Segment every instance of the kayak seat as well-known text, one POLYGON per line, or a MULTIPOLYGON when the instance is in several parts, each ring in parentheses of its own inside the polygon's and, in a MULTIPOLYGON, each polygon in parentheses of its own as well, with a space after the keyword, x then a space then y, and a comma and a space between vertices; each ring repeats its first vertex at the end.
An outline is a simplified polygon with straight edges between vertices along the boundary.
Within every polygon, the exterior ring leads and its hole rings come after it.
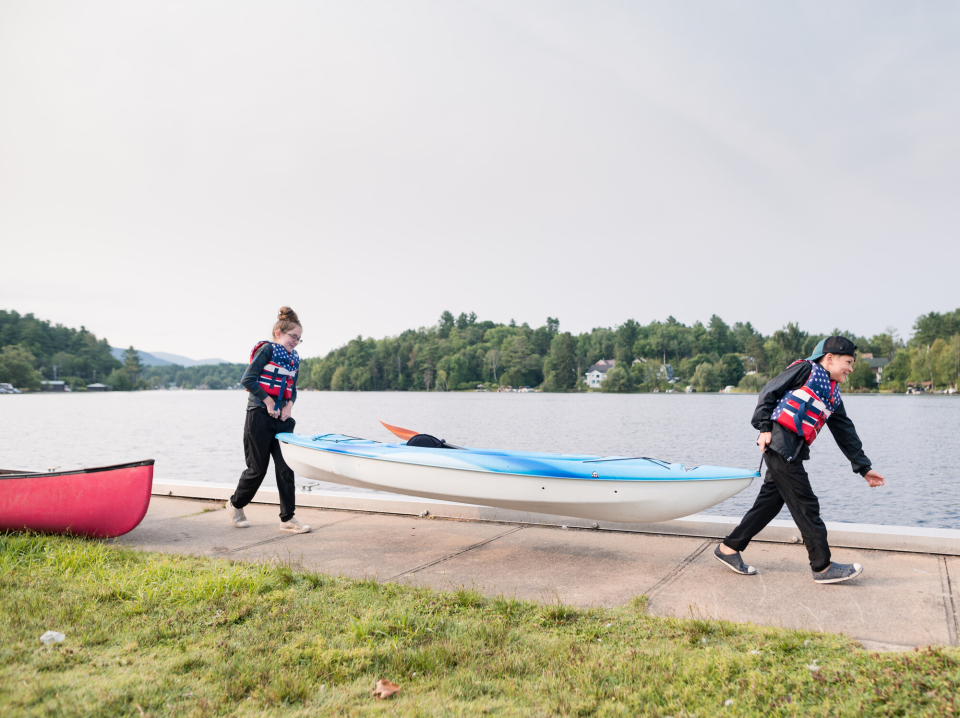
POLYGON ((409 439, 406 444, 408 446, 427 448, 456 449, 460 449, 461 447, 454 446, 446 443, 444 439, 440 439, 428 434, 417 434, 409 439))

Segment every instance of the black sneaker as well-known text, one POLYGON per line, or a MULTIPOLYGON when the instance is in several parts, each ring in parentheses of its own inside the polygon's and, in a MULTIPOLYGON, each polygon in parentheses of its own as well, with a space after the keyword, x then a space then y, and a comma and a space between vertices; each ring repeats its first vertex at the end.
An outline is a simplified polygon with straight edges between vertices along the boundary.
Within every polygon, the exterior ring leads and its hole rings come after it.
POLYGON ((831 563, 829 567, 823 572, 812 572, 813 578, 815 582, 823 584, 829 584, 843 582, 854 578, 860 575, 863 569, 862 565, 858 563, 846 564, 831 563))
POLYGON ((714 552, 714 556, 731 570, 742 575, 755 575, 757 572, 755 568, 744 563, 739 552, 729 555, 723 554, 720 549, 720 544, 718 544, 714 552))

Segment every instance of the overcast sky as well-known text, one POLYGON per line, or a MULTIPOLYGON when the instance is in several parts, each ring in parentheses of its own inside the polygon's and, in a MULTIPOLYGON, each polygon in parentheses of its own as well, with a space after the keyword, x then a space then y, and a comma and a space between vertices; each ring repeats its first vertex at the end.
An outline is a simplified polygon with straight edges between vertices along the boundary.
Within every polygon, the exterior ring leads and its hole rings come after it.
POLYGON ((960 253, 960 5, 949 2, 481 2, 52 2, 0 0, 0 306, 72 326, 84 325, 115 345, 243 362, 256 339, 265 338, 281 303, 295 307, 304 323, 303 356, 324 353, 358 334, 379 337, 435 322, 442 310, 475 312, 483 319, 539 324, 552 315, 569 331, 654 319, 751 321, 766 334, 793 320, 812 333, 837 326, 872 335, 893 324, 906 337, 917 314, 960 307, 957 268, 960 253))

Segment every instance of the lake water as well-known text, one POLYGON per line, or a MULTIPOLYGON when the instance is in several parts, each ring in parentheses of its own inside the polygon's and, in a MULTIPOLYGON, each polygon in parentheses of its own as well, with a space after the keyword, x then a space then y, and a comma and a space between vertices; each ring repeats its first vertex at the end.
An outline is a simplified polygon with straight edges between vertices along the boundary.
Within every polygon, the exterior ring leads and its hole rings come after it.
MULTIPOLYGON (((748 424, 757 398, 753 395, 605 395, 301 392, 294 415, 299 432, 315 434, 333 432, 386 441, 393 437, 377 423, 377 419, 439 436, 456 445, 538 451, 649 456, 686 463, 756 468, 759 460, 755 430, 748 424)), ((242 440, 246 393, 240 391, 134 392, 130 393, 0 395, 0 468, 45 469, 49 467, 75 468, 155 458, 155 480, 235 482, 244 467, 242 440)), ((960 398, 947 396, 847 396, 843 397, 874 466, 887 478, 887 486, 871 490, 862 478, 853 473, 826 429, 814 446, 807 466, 826 521, 960 528, 960 398)), ((747 490, 707 511, 713 515, 742 516, 760 489, 758 479, 747 490)))

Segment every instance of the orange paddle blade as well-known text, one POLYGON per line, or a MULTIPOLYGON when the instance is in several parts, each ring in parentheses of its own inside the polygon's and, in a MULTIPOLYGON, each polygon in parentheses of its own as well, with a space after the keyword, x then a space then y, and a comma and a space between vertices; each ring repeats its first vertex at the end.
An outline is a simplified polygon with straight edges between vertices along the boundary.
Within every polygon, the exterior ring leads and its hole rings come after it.
POLYGON ((385 428, 402 440, 406 441, 420 433, 420 432, 399 427, 388 424, 378 419, 385 428))

